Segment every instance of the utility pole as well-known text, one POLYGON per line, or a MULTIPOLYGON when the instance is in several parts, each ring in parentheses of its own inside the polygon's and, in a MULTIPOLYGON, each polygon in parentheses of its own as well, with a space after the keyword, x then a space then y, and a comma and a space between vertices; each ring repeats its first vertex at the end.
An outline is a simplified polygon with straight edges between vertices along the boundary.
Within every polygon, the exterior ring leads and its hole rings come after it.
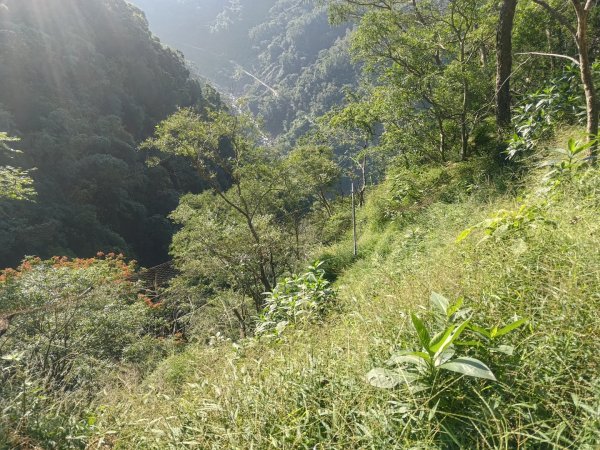
POLYGON ((357 257, 358 253, 357 244, 357 240, 356 217, 355 194, 354 184, 353 180, 351 186, 352 209, 352 214, 353 236, 353 246, 354 244, 353 251, 354 257, 357 257))

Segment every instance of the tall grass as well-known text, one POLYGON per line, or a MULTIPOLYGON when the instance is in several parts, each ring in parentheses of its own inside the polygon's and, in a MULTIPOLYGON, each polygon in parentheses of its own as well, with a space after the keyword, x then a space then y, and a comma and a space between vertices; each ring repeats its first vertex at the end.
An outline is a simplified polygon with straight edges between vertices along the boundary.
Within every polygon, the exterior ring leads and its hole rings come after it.
POLYGON ((381 185, 361 214, 360 259, 349 260, 350 242, 343 241, 322 252, 334 258, 341 312, 329 316, 328 323, 288 330, 277 340, 250 340, 207 347, 195 346, 165 362, 141 385, 107 391, 97 411, 99 421, 90 448, 109 446, 120 448, 286 449, 527 448, 597 448, 600 444, 600 314, 600 171, 590 170, 544 197, 539 176, 528 180, 528 189, 519 191, 535 203, 541 196, 547 221, 535 221, 479 243, 480 232, 460 243, 455 242, 461 231, 493 215, 496 210, 517 210, 522 201, 505 189, 507 177, 502 183, 474 176, 465 185, 464 170, 474 167, 448 169, 453 176, 411 203, 382 214, 381 197, 389 194, 390 184, 381 185), (426 303, 432 290, 453 298, 463 297, 479 321, 498 326, 517 316, 530 318, 530 325, 506 339, 516 348, 513 356, 490 353, 488 362, 499 382, 461 378, 450 373, 433 389, 415 394, 405 390, 379 390, 365 383, 365 373, 382 364, 397 349, 414 347, 415 340, 408 313, 415 310, 429 321, 426 303))

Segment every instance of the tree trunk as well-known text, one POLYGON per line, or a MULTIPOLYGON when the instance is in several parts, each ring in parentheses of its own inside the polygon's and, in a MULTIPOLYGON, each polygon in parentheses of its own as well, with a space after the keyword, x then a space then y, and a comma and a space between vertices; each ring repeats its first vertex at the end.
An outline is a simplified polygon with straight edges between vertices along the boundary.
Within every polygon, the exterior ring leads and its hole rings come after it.
MULTIPOLYGON (((359 200, 359 205, 360 207, 364 206, 365 199, 366 181, 366 172, 367 158, 364 154, 360 164, 361 172, 361 183, 358 194, 359 200)), ((366 152, 366 148, 365 146, 365 150, 366 152)))
POLYGON ((496 121, 499 132, 503 131, 511 125, 511 107, 510 78, 512 71, 512 34, 517 1, 519 0, 503 0, 501 6, 497 28, 496 43, 497 74, 496 79, 496 121))
POLYGON ((462 79, 463 96, 462 109, 460 116, 461 142, 461 160, 464 161, 468 158, 468 144, 469 134, 467 120, 469 101, 469 86, 465 71, 466 58, 465 49, 465 40, 460 40, 460 56, 462 79))
POLYGON ((463 102, 461 116, 461 160, 464 161, 468 158, 468 146, 469 134, 467 121, 468 101, 468 84, 465 78, 463 81, 463 102))
POLYGON ((443 125, 443 122, 439 116, 437 118, 436 116, 438 126, 439 134, 439 147, 440 155, 442 162, 446 162, 446 136, 443 125))
POLYGON ((468 133, 466 121, 466 116, 467 115, 463 114, 461 120, 461 160, 463 161, 467 160, 468 156, 468 133))
POLYGON ((255 241, 258 248, 257 250, 259 259, 259 277, 264 288, 266 292, 272 292, 272 286, 270 282, 266 272, 265 267, 268 264, 261 248, 261 241, 259 236, 254 227, 254 225, 250 217, 246 215, 246 220, 250 231, 255 241))
MULTIPOLYGON (((586 101, 587 123, 586 129, 588 142, 596 139, 598 134, 598 103, 597 94, 594 83, 591 64, 589 56, 589 48, 587 27, 588 11, 585 10, 583 5, 576 0, 572 0, 577 14, 577 28, 575 37, 579 54, 581 80, 583 85, 586 101)), ((595 163, 597 158, 597 143, 591 146, 589 155, 592 163, 595 163)))

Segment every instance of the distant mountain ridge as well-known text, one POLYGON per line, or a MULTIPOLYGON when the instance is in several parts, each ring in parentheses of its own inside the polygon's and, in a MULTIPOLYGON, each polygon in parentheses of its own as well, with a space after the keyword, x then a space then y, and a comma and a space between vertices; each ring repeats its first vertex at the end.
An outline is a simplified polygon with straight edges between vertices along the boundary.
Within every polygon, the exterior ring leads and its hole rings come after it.
POLYGON ((330 27, 325 7, 301 0, 236 0, 232 1, 214 0, 132 0, 146 13, 152 29, 168 44, 181 50, 196 67, 199 73, 228 93, 246 97, 251 111, 263 117, 266 129, 274 136, 282 136, 292 142, 307 130, 313 119, 344 99, 345 89, 356 86, 360 71, 358 66, 350 61, 348 27, 330 27))

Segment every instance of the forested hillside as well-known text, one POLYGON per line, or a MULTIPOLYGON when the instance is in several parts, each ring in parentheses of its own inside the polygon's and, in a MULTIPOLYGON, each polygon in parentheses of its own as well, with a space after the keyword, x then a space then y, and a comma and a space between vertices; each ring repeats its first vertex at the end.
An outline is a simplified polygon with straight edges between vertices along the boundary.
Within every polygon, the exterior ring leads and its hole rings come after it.
POLYGON ((0 262, 13 266, 0 271, 0 450, 27 449, 453 449, 588 450, 600 448, 600 201, 600 8, 596 0, 137 0, 143 11, 121 0, 0 0, 0 262), (164 48, 148 26, 195 61, 194 71, 214 81, 231 101, 223 104, 216 92, 192 79, 181 54, 164 48), (144 270, 143 265, 170 260, 144 270))
POLYGON ((34 178, 37 196, 33 201, 23 202, 4 200, 0 202, 0 267, 17 264, 25 255, 51 256, 56 255, 91 256, 100 251, 123 252, 148 264, 162 262, 168 258, 167 251, 174 228, 165 216, 177 205, 179 192, 196 191, 200 188, 198 179, 188 166, 176 161, 150 169, 145 166, 144 159, 136 150, 137 143, 152 133, 154 126, 180 106, 191 106, 201 109, 218 100, 213 92, 205 90, 191 78, 181 55, 164 48, 150 32, 142 12, 121 0, 92 1, 76 0, 27 1, 7 0, 0 7, 0 130, 21 139, 11 146, 24 151, 16 161, 25 168, 36 168, 30 175, 34 178))
POLYGON ((193 62, 198 73, 207 78, 225 92, 245 99, 253 112, 263 118, 266 131, 273 137, 282 137, 294 141, 309 130, 312 121, 335 105, 341 104, 350 88, 356 87, 360 74, 359 65, 351 62, 348 34, 349 24, 332 27, 328 22, 327 9, 312 2, 293 0, 260 0, 217 1, 189 0, 175 3, 153 0, 135 0, 136 4, 146 11, 153 30, 170 45, 185 52, 187 58, 193 62))

